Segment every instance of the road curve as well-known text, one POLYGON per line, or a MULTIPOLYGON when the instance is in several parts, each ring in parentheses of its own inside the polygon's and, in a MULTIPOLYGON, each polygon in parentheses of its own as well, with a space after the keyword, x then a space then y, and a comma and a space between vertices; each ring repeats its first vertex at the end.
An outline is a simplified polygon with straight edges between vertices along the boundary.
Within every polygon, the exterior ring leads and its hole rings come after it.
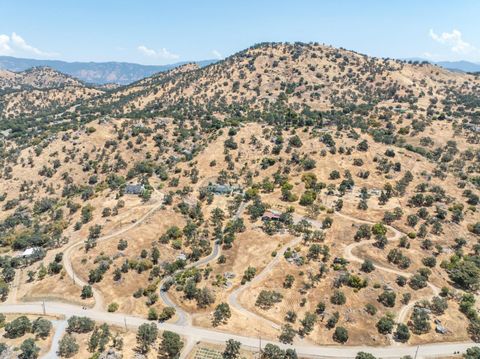
MULTIPOLYGON (((344 250, 344 256, 346 260, 359 263, 363 263, 365 259, 362 259, 353 254, 354 249, 361 246, 374 243, 374 239, 365 241, 355 242, 347 246, 344 250)), ((416 302, 412 302, 403 306, 397 314, 396 319, 396 323, 403 323, 405 320, 408 313, 414 306, 416 302)), ((413 274, 409 272, 402 271, 390 268, 374 263, 376 270, 384 271, 385 272, 410 278, 413 274)), ((349 220, 356 222, 370 225, 374 225, 376 223, 352 217, 335 211, 336 215, 349 220)), ((406 235, 406 234, 400 231, 394 227, 389 225, 384 225, 390 230, 394 232, 394 236, 388 239, 391 241, 395 241, 406 235)), ((427 282, 427 286, 432 290, 434 297, 440 293, 440 288, 429 282, 427 282)))
MULTIPOLYGON (((359 351, 364 351, 385 359, 390 358, 399 358, 406 355, 419 358, 449 356, 456 352, 463 352, 476 344, 472 342, 448 343, 439 343, 416 346, 410 346, 406 345, 379 347, 351 346, 325 346, 300 343, 294 346, 287 345, 274 341, 262 340, 263 345, 269 343, 277 345, 283 349, 294 348, 300 357, 317 358, 343 358, 347 359, 354 358, 359 351)), ((47 314, 70 316, 74 315, 81 316, 87 316, 93 320, 119 326, 127 325, 132 328, 137 328, 142 324, 150 322, 139 317, 117 313, 110 313, 93 309, 84 310, 79 306, 57 302, 46 302, 45 307, 47 314)), ((167 330, 175 332, 187 338, 193 338, 199 341, 223 345, 229 338, 239 341, 243 348, 254 351, 258 350, 259 338, 232 334, 194 326, 186 326, 170 323, 157 323, 160 330, 167 330)), ((43 314, 42 304, 38 303, 8 304, 0 305, 0 312, 7 313, 43 314)))
MULTIPOLYGON (((238 302, 238 298, 241 293, 249 288, 254 284, 263 280, 278 263, 282 258, 286 250, 290 247, 294 247, 301 242, 301 238, 296 238, 280 249, 274 259, 263 269, 261 273, 257 275, 249 282, 244 285, 239 287, 233 291, 231 293, 228 297, 228 304, 239 312, 245 316, 257 319, 265 322, 275 329, 280 329, 280 325, 256 313, 251 311, 244 307, 238 302)), ((296 224, 303 220, 305 220, 310 223, 314 227, 322 229, 322 223, 314 219, 307 218, 303 216, 294 213, 292 214, 293 222, 296 224)))
POLYGON ((277 264, 283 257, 285 252, 288 248, 296 245, 301 242, 301 238, 297 238, 284 246, 279 250, 274 258, 262 271, 262 272, 255 276, 252 280, 232 291, 228 297, 228 304, 236 310, 245 316, 261 320, 267 323, 271 326, 276 329, 280 329, 280 326, 276 323, 243 307, 238 301, 239 295, 253 285, 263 280, 277 264))
MULTIPOLYGON (((175 323, 179 325, 186 326, 191 324, 191 317, 189 313, 185 311, 176 303, 169 297, 169 291, 163 290, 164 284, 168 281, 172 279, 175 274, 183 270, 182 269, 169 276, 165 277, 160 283, 160 297, 166 306, 175 308, 175 312, 177 316, 175 323)), ((185 269, 199 266, 204 265, 214 260, 219 257, 221 245, 215 241, 213 249, 211 254, 206 257, 202 258, 197 261, 186 266, 185 269)))
MULTIPOLYGON (((190 313, 185 311, 175 302, 171 299, 167 290, 163 290, 164 284, 168 281, 172 279, 175 273, 171 275, 164 278, 160 283, 160 297, 166 306, 175 308, 177 319, 173 322, 176 324, 185 326, 187 325, 191 325, 192 322, 190 313)), ((214 247, 211 254, 206 257, 202 258, 197 261, 186 266, 185 269, 205 265, 218 258, 221 252, 221 246, 216 240, 214 243, 214 247)), ((238 219, 242 214, 246 206, 246 202, 241 202, 236 212, 233 217, 234 219, 238 219)), ((178 270, 177 273, 183 270, 178 270)))
MULTIPOLYGON (((71 256, 74 250, 83 245, 85 240, 81 239, 72 244, 64 250, 63 261, 65 270, 67 274, 74 282, 78 286, 82 287, 88 284, 80 278, 82 277, 75 274, 71 261, 71 256)), ((141 218, 116 232, 98 238, 96 242, 107 240, 118 236, 124 234, 134 228, 141 224, 147 219, 163 205, 163 196, 160 192, 161 196, 159 202, 151 208, 148 212, 144 214, 141 218)), ((92 285, 93 296, 95 300, 94 310, 95 309, 99 310, 105 308, 102 294, 92 285)))
MULTIPOLYGON (((463 342, 459 343, 439 343, 416 346, 411 346, 400 344, 394 346, 378 347, 350 346, 330 346, 310 345, 306 343, 299 343, 294 346, 299 356, 314 358, 354 358, 359 351, 364 351, 383 358, 398 358, 405 355, 416 356, 416 358, 429 357, 448 356, 458 352, 464 352, 468 348, 477 344, 471 342, 463 342)), ((68 317, 73 315, 86 316, 96 321, 122 326, 127 325, 135 328, 149 321, 139 317, 117 313, 109 313, 104 311, 102 305, 96 305, 91 309, 85 309, 75 305, 52 301, 44 303, 46 313, 68 317)), ((258 349, 258 338, 227 333, 194 326, 190 323, 157 323, 158 327, 162 330, 168 330, 176 332, 187 338, 189 342, 196 341, 203 341, 218 344, 224 344, 225 340, 232 339, 239 341, 245 349, 254 350, 258 349)), ((42 302, 33 302, 32 303, 12 304, 5 303, 0 305, 0 312, 9 313, 43 314, 42 302)), ((106 240, 122 234, 140 224, 161 206, 160 202, 135 223, 115 233, 100 238, 99 240, 106 240)), ((217 257, 220 251, 219 245, 216 244, 211 254, 190 266, 203 265, 217 257)), ((255 282, 262 280, 281 258, 278 252, 276 257, 257 277, 255 282)), ((71 245, 67 256, 63 256, 65 263, 69 263, 70 274, 73 279, 74 274, 69 257, 72 252, 71 248, 83 243, 79 242, 71 245)), ((352 252, 354 245, 347 247, 346 255, 353 261, 362 262, 360 258, 354 256, 352 252)), ((372 224, 374 223, 338 213, 336 215, 358 222, 372 224)), ((389 225, 388 227, 396 233, 392 239, 399 239, 404 234, 389 225)), ((270 343, 275 344, 282 348, 293 347, 273 341, 263 340, 263 344, 270 343)), ((399 315, 401 319, 406 314, 413 303, 401 309, 399 315)), ((390 271, 390 268, 377 266, 377 269, 390 271)), ((439 289, 429 283, 429 285, 434 291, 439 289)), ((363 241, 361 245, 369 243, 369 241, 363 241)), ((404 275, 411 275, 410 273, 400 272, 404 275)), ((283 254, 286 246, 279 252, 283 254)), ((287 246, 296 245, 291 242, 287 246)), ((242 287, 238 292, 246 288, 242 287)), ((310 222, 315 226, 318 224, 310 222)), ((251 315, 255 313, 247 312, 251 315)))

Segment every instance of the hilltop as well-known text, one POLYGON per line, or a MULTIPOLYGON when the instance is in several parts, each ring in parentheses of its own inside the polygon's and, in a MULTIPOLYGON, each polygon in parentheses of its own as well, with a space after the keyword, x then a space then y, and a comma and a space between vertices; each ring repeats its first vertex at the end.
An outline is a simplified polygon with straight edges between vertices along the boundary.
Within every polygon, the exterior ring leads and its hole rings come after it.
MULTIPOLYGON (((410 63, 398 60, 373 58, 355 52, 317 44, 293 44, 269 43, 254 46, 217 63, 202 68, 188 64, 144 79, 129 85, 111 89, 97 88, 96 96, 86 96, 66 110, 62 106, 61 111, 44 112, 46 122, 62 123, 64 127, 73 120, 85 122, 102 115, 118 117, 150 117, 157 116, 200 119, 213 117, 220 119, 240 117, 271 122, 300 122, 315 119, 350 121, 360 116, 371 121, 376 121, 410 111, 420 116, 422 120, 429 118, 466 117, 463 126, 475 127, 475 112, 478 105, 477 94, 480 87, 480 76, 454 72, 426 63, 410 63)), ((36 122, 22 115, 21 121, 10 116, 11 122, 4 122, 3 127, 13 124, 30 129, 36 122)))
POLYGON ((157 111, 174 109, 180 106, 191 110, 208 107, 213 111, 224 114, 242 110, 244 114, 257 110, 263 111, 282 106, 301 110, 306 107, 320 111, 366 105, 379 107, 388 106, 406 109, 410 106, 417 106, 422 110, 435 109, 428 99, 435 97, 440 101, 449 88, 456 88, 460 91, 471 92, 478 90, 479 78, 472 75, 454 73, 439 67, 427 64, 411 64, 397 60, 371 58, 351 51, 313 44, 263 44, 248 49, 219 62, 203 68, 193 69, 168 78, 145 91, 141 97, 136 97, 126 102, 124 106, 114 110, 125 112, 155 109, 157 111), (466 87, 463 81, 471 81, 470 88, 466 87))
POLYGON ((66 86, 83 86, 82 82, 72 77, 48 67, 36 67, 20 72, 14 72, 6 70, 0 70, 0 90, 9 90, 42 89, 66 86))
POLYGON ((162 76, 143 81, 124 87, 93 101, 86 101, 77 110, 78 115, 90 116, 101 113, 108 113, 115 116, 148 116, 157 115, 170 116, 201 117, 211 113, 219 118, 241 116, 252 118, 284 118, 291 111, 299 117, 306 113, 327 116, 336 110, 341 115, 367 114, 377 119, 392 112, 403 112, 411 109, 424 116, 446 117, 451 111, 451 105, 447 106, 441 102, 448 96, 453 106, 458 106, 464 111, 470 111, 476 107, 468 101, 479 91, 480 76, 452 72, 431 64, 413 64, 396 60, 371 58, 351 51, 313 44, 263 44, 248 49, 219 62, 203 68, 187 68, 189 71, 167 72, 162 76), (447 115, 441 110, 448 109, 447 115))
POLYGON ((13 119, 18 118, 22 118, 34 115, 37 117, 45 113, 58 112, 66 106, 71 106, 81 100, 86 100, 104 93, 104 89, 90 86, 75 78, 52 69, 48 67, 36 67, 20 72, 13 72, 0 70, 0 118, 13 119))

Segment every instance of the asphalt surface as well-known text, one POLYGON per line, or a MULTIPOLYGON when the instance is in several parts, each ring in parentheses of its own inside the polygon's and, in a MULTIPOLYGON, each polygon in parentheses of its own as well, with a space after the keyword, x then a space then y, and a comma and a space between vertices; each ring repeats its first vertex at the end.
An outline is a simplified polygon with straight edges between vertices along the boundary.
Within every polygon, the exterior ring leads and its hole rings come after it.
MULTIPOLYGON (((467 348, 477 345, 473 342, 451 343, 437 343, 417 346, 399 345, 380 347, 348 346, 329 346, 313 345, 298 341, 292 347, 275 341, 262 340, 263 346, 268 343, 275 344, 282 348, 295 348, 299 356, 314 358, 354 358, 359 351, 365 351, 382 358, 398 358, 407 355, 417 358, 426 358, 452 355, 459 352, 464 352, 467 348)), ((41 302, 21 303, 15 304, 17 296, 11 296, 13 299, 0 305, 0 313, 8 313, 43 314, 43 309, 49 315, 61 315, 68 319, 71 315, 85 316, 97 321, 119 326, 126 326, 134 328, 150 321, 143 318, 119 313, 109 313, 105 311, 102 297, 100 292, 94 289, 95 306, 90 309, 70 304, 52 301, 44 301, 45 309, 41 302)), ((184 311, 169 298, 168 293, 161 291, 160 295, 165 304, 176 308, 177 321, 173 323, 157 323, 160 330, 168 330, 176 332, 187 339, 187 349, 182 352, 183 358, 198 340, 218 344, 224 344, 226 340, 231 339, 239 341, 245 349, 257 350, 259 346, 259 339, 255 337, 238 335, 205 328, 195 327, 191 322, 190 315, 184 311)), ((297 238, 282 248, 264 270, 249 283, 233 291, 229 297, 230 305, 247 316, 268 320, 242 307, 237 300, 240 293, 248 288, 253 284, 263 280, 279 261, 288 247, 293 246, 302 239, 297 238)), ((54 323, 55 332, 50 351, 43 357, 48 359, 57 357, 58 345, 63 334, 67 323, 63 320, 54 323)), ((64 262, 66 271, 69 276, 75 279, 76 284, 81 286, 86 284, 74 273, 71 263, 70 257, 74 249, 83 244, 80 240, 67 248, 64 255, 64 262)), ((100 238, 98 240, 107 240, 122 234, 141 224, 163 204, 161 200, 137 221, 119 231, 100 238)), ((221 250, 220 245, 215 243, 211 254, 188 266, 189 267, 204 265, 219 257, 221 250)), ((363 260, 352 253, 354 248, 372 241, 364 241, 348 245, 345 250, 345 256, 348 261, 363 262, 363 260)), ((410 273, 376 265, 376 269, 411 277, 410 273)), ((397 321, 403 321, 413 303, 403 307, 397 317, 397 321)), ((372 222, 355 218, 336 212, 335 214, 355 222, 373 224, 372 222)), ((390 240, 398 239, 404 234, 393 227, 387 226, 396 233, 390 240)), ((234 217, 238 218, 242 213, 246 203, 242 203, 234 217)), ((315 227, 321 228, 321 223, 314 220, 307 220, 315 227)), ((434 293, 438 294, 438 288, 429 283, 434 293)), ((272 326, 278 328, 278 324, 269 321, 272 326)), ((293 221, 299 221, 302 217, 296 216, 293 221)))
MULTIPOLYGON (((454 343, 439 343, 416 346, 398 346, 376 347, 352 346, 328 346, 301 344, 290 346, 274 341, 262 340, 262 347, 269 342, 283 348, 295 348, 298 355, 313 358, 354 358, 359 351, 365 351, 382 358, 399 358, 408 354, 418 359, 423 358, 453 355, 456 351, 463 352, 476 344, 472 342, 454 343)), ((58 302, 49 302, 44 305, 47 314, 63 315, 67 317, 74 315, 88 317, 96 321, 123 327, 126 323, 128 327, 137 328, 144 323, 149 323, 146 319, 119 313, 110 313, 93 309, 82 309, 82 307, 58 302)), ((224 344, 226 340, 231 339, 239 341, 245 349, 255 350, 259 344, 259 339, 255 337, 244 336, 192 326, 186 326, 170 323, 157 323, 160 330, 167 330, 176 332, 184 337, 216 344, 224 344)), ((42 303, 26 303, 24 304, 5 304, 0 306, 0 312, 9 313, 43 314, 42 303)))
POLYGON ((65 332, 67 325, 67 320, 54 320, 56 321, 52 321, 53 327, 55 331, 54 335, 52 339, 52 343, 49 352, 42 356, 42 359, 55 359, 60 357, 57 354, 57 353, 59 349, 59 343, 65 332))

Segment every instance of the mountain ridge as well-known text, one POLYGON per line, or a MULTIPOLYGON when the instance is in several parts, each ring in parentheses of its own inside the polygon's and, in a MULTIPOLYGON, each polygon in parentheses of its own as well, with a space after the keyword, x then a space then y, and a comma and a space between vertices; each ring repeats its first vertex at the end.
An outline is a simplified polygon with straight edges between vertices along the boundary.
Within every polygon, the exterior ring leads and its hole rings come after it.
POLYGON ((315 43, 259 43, 208 66, 203 67, 190 63, 137 81, 129 85, 112 88, 85 87, 89 90, 68 88, 70 101, 61 96, 61 88, 52 92, 52 97, 46 92, 31 94, 25 91, 0 98, 0 111, 5 121, 0 125, 0 129, 15 128, 35 128, 38 124, 32 115, 43 114, 45 123, 62 123, 62 127, 78 121, 88 122, 99 116, 127 117, 136 118, 161 116, 165 117, 218 120, 245 117, 251 119, 263 119, 269 122, 302 122, 336 115, 344 118, 346 114, 370 114, 376 117, 382 112, 405 112, 415 106, 423 116, 445 118, 451 112, 443 113, 439 102, 449 97, 466 104, 470 107, 469 100, 479 88, 479 75, 453 72, 433 64, 372 57, 353 51, 315 43))
POLYGON ((8 70, 4 70, 0 69, 0 90, 6 90, 13 91, 27 89, 40 89, 55 88, 67 85, 74 86, 83 87, 84 83, 80 80, 72 76, 48 67, 33 67, 20 72, 15 72, 8 70))
POLYGON ((252 46, 210 66, 180 72, 174 76, 163 77, 132 97, 125 97, 124 106, 111 108, 118 114, 132 112, 145 113, 172 111, 178 113, 192 111, 200 113, 206 110, 221 114, 271 110, 280 107, 300 108, 310 107, 315 110, 323 111, 350 104, 369 103, 374 99, 376 103, 390 103, 405 108, 410 101, 420 101, 422 108, 427 109, 428 105, 421 97, 428 90, 425 84, 432 84, 440 92, 446 91, 443 81, 450 80, 459 84, 463 81, 460 77, 472 75, 455 73, 431 64, 413 64, 402 60, 375 58, 353 51, 312 43, 265 43, 252 46))
POLYGON ((437 65, 449 70, 454 71, 475 73, 476 72, 480 72, 480 63, 469 61, 464 60, 452 61, 431 61, 424 58, 415 57, 413 58, 408 58, 403 60, 409 61, 422 62, 427 62, 431 64, 437 65))
MULTIPOLYGON (((103 62, 70 62, 58 60, 47 60, 20 58, 8 56, 0 56, 0 70, 6 70, 14 72, 21 72, 34 67, 49 67, 58 71, 77 78, 85 82, 100 85, 114 83, 125 85, 150 76, 156 73, 166 71, 191 62, 187 61, 164 65, 145 65, 127 62, 119 62, 115 61, 103 62)), ((192 61, 203 67, 217 60, 203 60, 201 61, 192 61)))

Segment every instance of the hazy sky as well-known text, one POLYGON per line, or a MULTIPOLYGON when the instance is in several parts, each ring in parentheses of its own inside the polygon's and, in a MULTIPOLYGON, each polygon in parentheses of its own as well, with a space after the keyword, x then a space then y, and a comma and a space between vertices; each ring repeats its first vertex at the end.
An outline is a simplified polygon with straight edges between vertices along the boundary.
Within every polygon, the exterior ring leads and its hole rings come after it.
POLYGON ((180 61, 219 58, 227 56, 259 42, 272 41, 315 41, 349 49, 375 56, 404 58, 421 57, 436 60, 466 60, 480 62, 480 0, 435 0, 369 1, 259 0, 224 1, 204 0, 165 1, 157 0, 0 0, 0 55, 36 58, 48 58, 72 61, 125 61, 149 64, 162 64, 180 61))

